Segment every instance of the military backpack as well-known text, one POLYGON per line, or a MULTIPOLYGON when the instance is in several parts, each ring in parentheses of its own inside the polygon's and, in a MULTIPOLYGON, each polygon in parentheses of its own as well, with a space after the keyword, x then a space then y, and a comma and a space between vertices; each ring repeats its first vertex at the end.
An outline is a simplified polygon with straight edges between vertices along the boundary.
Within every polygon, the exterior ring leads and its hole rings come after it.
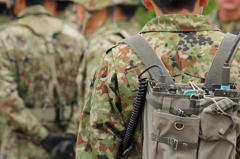
POLYGON ((139 82, 139 88, 130 120, 124 137, 122 146, 123 158, 127 158, 133 146, 133 139, 134 133, 137 123, 141 120, 142 124, 143 144, 140 158, 145 159, 218 159, 235 158, 236 152, 236 144, 240 129, 240 119, 236 116, 239 109, 239 91, 235 83, 229 82, 231 60, 234 54, 240 39, 240 35, 236 36, 231 34, 226 34, 217 51, 206 79, 204 83, 196 83, 189 81, 189 83, 174 83, 169 73, 162 62, 147 41, 140 35, 135 36, 124 40, 140 58, 147 68, 138 76, 139 82), (143 78, 142 76, 147 70, 150 74, 152 79, 143 78))

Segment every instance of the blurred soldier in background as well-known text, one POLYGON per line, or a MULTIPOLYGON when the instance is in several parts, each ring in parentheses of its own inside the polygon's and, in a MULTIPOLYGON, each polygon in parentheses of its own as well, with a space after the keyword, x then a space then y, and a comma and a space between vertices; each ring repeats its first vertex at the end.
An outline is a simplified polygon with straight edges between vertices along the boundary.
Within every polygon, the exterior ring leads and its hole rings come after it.
POLYGON ((9 13, 9 9, 8 11, 7 7, 5 3, 5 0, 0 0, 0 27, 4 24, 8 23, 8 21, 9 23, 11 19, 9 13))
MULTIPOLYGON (((9 15, 8 16, 8 11, 7 7, 5 3, 5 0, 0 0, 0 28, 7 23, 10 22, 11 19, 9 15)), ((1 120, 0 121, 0 146, 2 141, 2 136, 3 128, 5 123, 1 120)))
POLYGON ((72 115, 77 111, 76 94, 77 90, 75 81, 80 63, 80 58, 84 49, 86 41, 82 35, 74 29, 67 25, 62 21, 50 15, 42 5, 44 0, 7 0, 8 5, 17 17, 17 20, 3 28, 0 32, 0 114, 0 120, 5 122, 0 155, 0 159, 70 159, 74 158, 74 150, 76 139, 77 125, 72 115))
POLYGON ((72 8, 74 3, 73 4, 72 0, 45 0, 44 2, 44 6, 46 9, 48 11, 53 15, 61 19, 76 29, 78 29, 76 21, 76 16, 74 12, 72 10, 74 9, 72 8))
POLYGON ((212 25, 214 25, 219 28, 224 32, 229 32, 234 34, 238 34, 240 30, 240 1, 238 0, 216 0, 218 6, 219 7, 210 14, 207 17, 212 25))
MULTIPOLYGON (((105 0, 100 1, 96 0, 88 1, 90 0, 76 0, 77 5, 76 8, 76 12, 77 16, 82 28, 82 30, 88 38, 89 43, 79 70, 79 74, 77 78, 79 96, 79 103, 82 110, 84 103, 84 96, 87 94, 90 87, 93 75, 100 59, 104 56, 107 49, 121 40, 130 36, 131 35, 118 26, 114 20, 115 10, 117 5, 125 3, 123 0, 117 0, 113 1, 105 0)), ((125 16, 122 20, 126 20, 125 16)), ((135 13, 135 7, 133 11, 135 13)))
POLYGON ((77 23, 77 17, 74 11, 73 12, 74 4, 75 6, 74 0, 70 0, 72 1, 72 3, 68 5, 68 6, 65 10, 64 15, 64 19, 66 19, 66 20, 70 25, 71 23, 71 26, 78 30, 79 30, 79 25, 77 23))
POLYGON ((140 28, 139 22, 137 22, 134 18, 136 12, 138 8, 142 3, 141 4, 141 0, 125 0, 124 2, 116 6, 114 12, 114 19, 116 22, 119 28, 126 31, 131 35, 135 35, 136 34, 140 31, 141 27, 140 28))
MULTIPOLYGON (((116 159, 120 158, 118 155, 124 134, 126 130, 126 126, 129 121, 135 100, 138 87, 138 75, 146 68, 143 63, 132 49, 124 43, 120 43, 108 51, 101 61, 98 67, 97 72, 93 78, 91 85, 91 90, 88 94, 81 118, 77 143, 77 159, 87 159, 91 158, 106 159, 116 159)), ((176 82, 200 81, 204 82, 209 68, 208 61, 211 62, 224 35, 216 28, 209 24, 205 17, 201 15, 203 7, 208 4, 208 0, 143 0, 146 8, 155 10, 157 17, 147 23, 140 32, 142 37, 149 43, 156 53, 159 59, 161 59, 175 81, 176 82), (201 54, 201 57, 197 55, 201 54)), ((141 153, 141 124, 139 124, 132 140, 132 148, 137 151, 128 156, 129 159, 136 159, 140 158, 138 153, 141 153)), ((235 56, 234 60, 236 68, 231 79, 238 81, 238 70, 239 64, 237 65, 239 58, 235 56)), ((101 37, 103 41, 106 37, 101 37)), ((181 152, 177 150, 179 153, 181 157, 181 152)))
POLYGON ((44 0, 44 4, 43 4, 46 10, 50 12, 49 13, 55 16, 60 16, 60 17, 64 16, 64 12, 65 10, 68 6, 69 5, 71 4, 69 3, 73 3, 71 1, 67 0, 44 0))

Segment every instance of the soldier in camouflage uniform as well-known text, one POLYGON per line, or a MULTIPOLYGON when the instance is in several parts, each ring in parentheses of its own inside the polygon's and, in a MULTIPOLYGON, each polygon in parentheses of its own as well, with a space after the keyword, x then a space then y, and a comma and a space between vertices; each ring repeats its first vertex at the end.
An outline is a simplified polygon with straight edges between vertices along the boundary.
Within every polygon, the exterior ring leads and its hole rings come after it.
POLYGON ((72 10, 74 2, 73 4, 72 0, 45 0, 44 2, 44 6, 51 14, 64 21, 68 24, 76 29, 78 29, 78 26, 76 22, 76 16, 74 12, 72 10))
POLYGON ((114 15, 114 19, 120 29, 123 30, 127 31, 130 35, 134 35, 138 33, 140 30, 141 29, 139 24, 134 18, 136 12, 138 8, 141 4, 141 1, 139 0, 124 0, 124 2, 120 4, 115 7, 114 15))
POLYGON ((100 1, 96 0, 92 0, 91 3, 87 0, 78 0, 75 2, 87 9, 85 10, 91 11, 91 18, 88 18, 87 24, 86 33, 89 38, 89 42, 87 50, 85 51, 85 55, 82 62, 79 70, 79 74, 77 78, 78 87, 79 95, 79 103, 83 103, 81 105, 82 108, 84 101, 84 96, 88 93, 93 75, 101 58, 104 54, 108 48, 115 44, 122 39, 130 36, 126 31, 120 30, 116 24, 113 20, 114 6, 124 1, 120 0, 116 0, 111 2, 108 0, 104 0, 100 1), (92 29, 92 24, 94 25, 99 24, 96 29, 92 29), (100 12, 103 12, 103 15, 99 15, 100 12), (94 19, 97 18, 97 22, 96 19, 94 19))
POLYGON ((229 32, 234 34, 238 34, 240 31, 240 1, 238 0, 234 0, 230 1, 226 0, 216 0, 217 4, 218 4, 218 8, 214 10, 211 14, 207 15, 207 17, 212 25, 214 25, 219 28, 224 32, 229 32))
MULTIPOLYGON (((7 23, 10 22, 11 19, 9 15, 7 15, 7 11, 8 13, 7 8, 5 2, 5 0, 0 0, 0 28, 7 23)), ((2 120, 0 120, 0 144, 1 146, 2 138, 2 134, 3 128, 5 123, 2 123, 2 120)))
POLYGON ((77 112, 77 92, 75 80, 80 63, 80 59, 86 44, 84 37, 74 29, 67 25, 62 21, 50 15, 42 6, 43 1, 39 0, 25 0, 26 7, 21 6, 20 0, 16 0, 12 5, 14 14, 17 15, 17 20, 3 28, 0 32, 0 115, 0 120, 5 122, 0 155, 0 159, 65 159, 74 158, 74 148, 78 125, 72 116, 77 112))
POLYGON ((70 0, 73 1, 66 9, 64 13, 63 18, 59 17, 62 19, 65 19, 71 26, 78 30, 79 29, 79 25, 77 23, 77 19, 76 15, 73 10, 75 9, 73 9, 75 5, 74 0, 70 0))
POLYGON ((0 0, 0 27, 5 24, 9 22, 10 22, 11 19, 9 15, 8 16, 8 12, 5 2, 5 0, 0 0))
MULTIPOLYGON (((95 158, 102 159, 114 159, 119 158, 120 147, 133 107, 138 87, 138 75, 146 68, 137 55, 124 43, 120 43, 108 51, 99 64, 98 68, 92 81, 90 91, 86 99, 86 103, 81 117, 77 142, 77 155, 78 159, 91 159, 95 158)), ((169 1, 163 0, 143 0, 147 9, 155 9, 157 17, 148 22, 142 29, 140 33, 150 44, 165 65, 175 82, 179 82, 186 83, 191 80, 197 83, 204 82, 212 61, 219 45, 224 35, 219 29, 211 25, 202 14, 202 8, 207 5, 208 0, 200 0, 202 1, 192 0, 169 1)), ((231 64, 231 81, 239 84, 240 51, 237 52, 231 64)), ((135 145, 139 153, 141 153, 141 132, 139 123, 134 137, 135 145)), ((130 154, 129 159, 138 159, 139 157, 135 150, 130 154)), ((150 75, 146 74, 147 78, 150 75)))

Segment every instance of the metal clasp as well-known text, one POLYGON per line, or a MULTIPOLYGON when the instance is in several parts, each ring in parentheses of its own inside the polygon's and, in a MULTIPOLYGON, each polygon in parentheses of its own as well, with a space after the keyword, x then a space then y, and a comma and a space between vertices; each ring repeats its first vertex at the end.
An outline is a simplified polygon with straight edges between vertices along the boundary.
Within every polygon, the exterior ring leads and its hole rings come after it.
POLYGON ((174 123, 174 126, 176 130, 180 131, 184 129, 184 122, 178 121, 174 123))
POLYGON ((173 138, 172 139, 172 140, 175 145, 175 147, 173 144, 173 149, 176 150, 178 149, 178 140, 177 140, 173 138))

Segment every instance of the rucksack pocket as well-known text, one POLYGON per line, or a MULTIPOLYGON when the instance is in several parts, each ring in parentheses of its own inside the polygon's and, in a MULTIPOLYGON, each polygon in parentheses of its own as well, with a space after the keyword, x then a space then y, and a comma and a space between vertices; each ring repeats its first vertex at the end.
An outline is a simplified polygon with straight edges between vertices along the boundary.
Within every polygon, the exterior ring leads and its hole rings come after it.
POLYGON ((186 159, 192 159, 196 157, 197 156, 198 140, 199 133, 200 119, 198 116, 186 117, 181 117, 174 115, 166 113, 164 113, 159 110, 155 110, 154 112, 153 121, 153 125, 155 133, 150 135, 152 136, 151 137, 152 141, 155 141, 156 146, 154 151, 156 156, 153 156, 154 159, 157 158, 169 158, 170 155, 172 159, 176 159, 174 158, 181 159, 179 158, 186 159))
POLYGON ((224 115, 221 113, 216 113, 214 109, 213 108, 214 105, 213 105, 206 107, 203 111, 201 116, 200 139, 199 152, 205 152, 203 153, 199 153, 198 155, 198 159, 217 159, 215 158, 224 159, 230 159, 235 158, 235 153, 236 155, 235 149, 237 137, 239 133, 239 120, 233 118, 232 114, 224 115))

